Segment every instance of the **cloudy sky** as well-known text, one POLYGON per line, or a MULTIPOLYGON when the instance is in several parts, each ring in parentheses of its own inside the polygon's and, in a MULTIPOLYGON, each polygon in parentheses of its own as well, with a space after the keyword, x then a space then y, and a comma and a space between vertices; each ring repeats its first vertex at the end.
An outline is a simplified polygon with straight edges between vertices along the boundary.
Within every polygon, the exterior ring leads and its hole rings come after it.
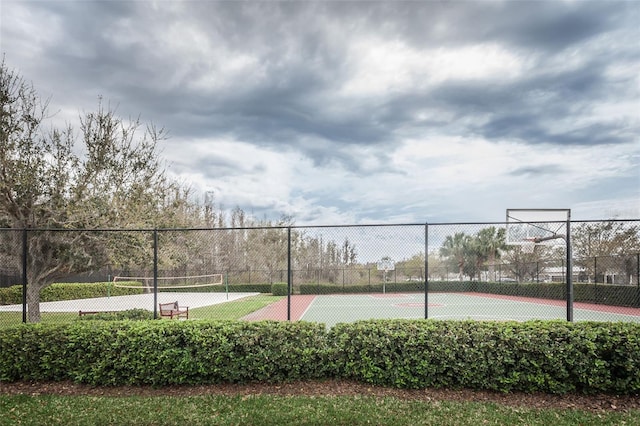
POLYGON ((230 209, 237 206, 259 218, 292 214, 297 224, 419 223, 504 220, 506 208, 571 208, 573 219, 640 218, 640 1, 440 1, 332 2, 146 1, 20 1, 0 1, 0 49, 8 66, 19 71, 50 103, 55 120, 74 121, 80 112, 94 110, 100 97, 117 107, 121 116, 138 116, 168 129, 171 137, 161 146, 172 173, 201 193, 214 190, 216 202, 230 209))

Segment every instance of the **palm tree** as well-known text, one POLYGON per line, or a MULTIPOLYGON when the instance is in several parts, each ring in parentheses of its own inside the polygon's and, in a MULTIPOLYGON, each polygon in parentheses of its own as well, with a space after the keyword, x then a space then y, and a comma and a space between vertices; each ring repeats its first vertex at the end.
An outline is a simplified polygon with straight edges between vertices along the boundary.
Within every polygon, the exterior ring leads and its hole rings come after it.
POLYGON ((463 232, 453 234, 446 237, 440 249, 440 254, 455 263, 458 268, 459 280, 462 281, 467 251, 470 241, 470 237, 463 232))
POLYGON ((505 242, 505 229, 492 226, 481 230, 476 235, 477 249, 480 255, 482 262, 487 262, 489 269, 489 275, 495 282, 495 266, 496 260, 500 258, 501 251, 505 250, 507 246, 505 242))

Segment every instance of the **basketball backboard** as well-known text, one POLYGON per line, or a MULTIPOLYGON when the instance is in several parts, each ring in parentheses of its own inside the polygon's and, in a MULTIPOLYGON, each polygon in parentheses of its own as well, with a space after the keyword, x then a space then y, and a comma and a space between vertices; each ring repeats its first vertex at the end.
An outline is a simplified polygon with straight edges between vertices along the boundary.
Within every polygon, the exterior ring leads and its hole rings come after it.
POLYGON ((529 245, 533 243, 539 244, 554 245, 564 244, 563 240, 566 236, 567 232, 567 224, 570 219, 570 209, 507 209, 506 214, 506 244, 511 245, 529 245))
POLYGON ((395 270, 395 262, 391 259, 387 257, 384 258, 377 262, 377 270, 384 271, 386 272, 395 270))

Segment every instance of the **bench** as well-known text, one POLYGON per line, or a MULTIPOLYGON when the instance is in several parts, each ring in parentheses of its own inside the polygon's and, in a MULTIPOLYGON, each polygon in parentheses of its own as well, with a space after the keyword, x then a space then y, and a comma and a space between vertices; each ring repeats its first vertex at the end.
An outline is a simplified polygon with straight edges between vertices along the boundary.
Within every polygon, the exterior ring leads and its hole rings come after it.
POLYGON ((167 317, 171 319, 176 318, 180 318, 182 317, 188 319, 189 317, 189 308, 184 306, 179 306, 178 302, 164 303, 159 303, 159 309, 161 317, 167 317))

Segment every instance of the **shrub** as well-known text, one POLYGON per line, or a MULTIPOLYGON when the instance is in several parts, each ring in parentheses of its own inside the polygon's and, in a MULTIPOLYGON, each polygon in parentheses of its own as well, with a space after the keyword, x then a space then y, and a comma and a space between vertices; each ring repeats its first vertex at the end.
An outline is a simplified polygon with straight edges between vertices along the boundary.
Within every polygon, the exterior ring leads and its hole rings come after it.
MULTIPOLYGON (((142 293, 141 283, 137 282, 120 282, 121 285, 134 286, 138 286, 141 288, 131 288, 115 287, 111 282, 97 282, 95 283, 55 283, 43 289, 40 296, 42 302, 81 299, 100 297, 140 294, 142 293)), ((17 285, 6 288, 0 288, 0 304, 22 304, 22 285, 17 285)))
POLYGON ((633 394, 640 393, 640 324, 548 321, 503 322, 411 320, 370 320, 337 325, 327 332, 324 325, 304 322, 178 321, 78 321, 62 325, 25 324, 0 330, 0 381, 35 380, 68 380, 96 385, 152 385, 269 382, 331 378, 342 378, 378 385, 417 389, 431 387, 486 389, 504 392, 510 391, 561 393, 567 392, 633 394))
POLYGON ((275 296, 287 296, 288 294, 288 284, 286 283, 273 283, 271 286, 271 293, 275 296))
POLYGON ((70 380, 97 385, 169 385, 173 384, 238 383, 257 381, 276 382, 322 378, 327 376, 326 349, 326 332, 323 324, 278 322, 198 321, 79 321, 66 325, 48 326, 28 324, 0 331, 0 381, 31 380, 70 380))
POLYGON ((330 338, 340 350, 338 358, 339 374, 343 377, 380 385, 408 388, 441 387, 488 389, 505 392, 512 391, 562 393, 575 391, 594 392, 637 393, 640 389, 640 360, 634 356, 640 349, 640 325, 632 323, 570 323, 558 321, 503 322, 409 320, 373 320, 337 325, 330 331, 330 338))
POLYGON ((136 308, 123 311, 106 312, 102 312, 94 314, 89 314, 77 317, 78 320, 102 320, 106 321, 127 320, 151 320, 155 318, 153 312, 145 309, 136 308))
MULTIPOLYGON (((267 283, 254 283, 252 284, 227 284, 229 285, 222 284, 200 287, 194 287, 188 288, 188 292, 208 292, 217 293, 229 291, 230 292, 246 292, 269 293, 271 292, 271 284, 267 283)), ((161 288, 160 292, 181 292, 185 291, 185 288, 161 288)))

